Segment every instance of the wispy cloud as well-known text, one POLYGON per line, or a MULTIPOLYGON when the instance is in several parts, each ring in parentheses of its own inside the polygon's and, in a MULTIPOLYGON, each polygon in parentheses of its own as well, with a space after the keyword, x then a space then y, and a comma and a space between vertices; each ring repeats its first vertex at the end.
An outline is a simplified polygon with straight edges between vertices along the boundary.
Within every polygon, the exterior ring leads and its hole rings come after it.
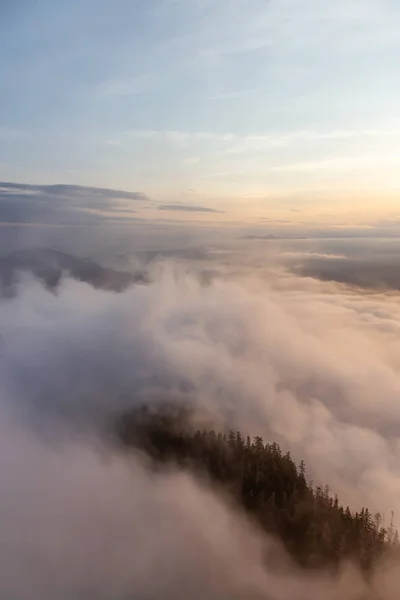
POLYGON ((133 216, 137 205, 149 204, 150 200, 146 195, 140 192, 131 192, 102 188, 98 188, 70 185, 36 185, 5 182, 0 182, 0 222, 5 223, 38 224, 65 224, 92 225, 111 220, 116 221, 120 220, 125 221, 133 216), (131 202, 135 202, 135 209, 131 207, 131 202))
POLYGON ((278 165, 270 167, 268 171, 285 171, 298 172, 321 171, 347 171, 367 167, 371 168, 382 167, 388 167, 400 165, 400 154, 391 154, 387 155, 381 154, 365 154, 367 155, 349 156, 344 156, 314 161, 302 162, 278 165))
POLYGON ((26 193, 42 197, 49 197, 53 199, 68 199, 71 201, 80 201, 82 198, 95 203, 102 200, 107 201, 111 199, 122 199, 148 201, 148 197, 144 194, 140 192, 133 192, 104 188, 62 184, 46 185, 25 184, 9 182, 0 182, 0 192, 12 194, 17 193, 26 193))
POLYGON ((195 131, 173 130, 162 130, 140 129, 125 132, 125 135, 131 138, 142 140, 151 140, 153 139, 158 141, 163 140, 172 143, 181 143, 197 141, 207 142, 218 141, 227 141, 236 139, 236 134, 232 133, 218 133, 210 131, 195 131))
POLYGON ((312 259, 333 260, 346 260, 347 256, 343 254, 326 253, 316 252, 287 251, 282 253, 282 257, 286 258, 301 259, 312 259))
MULTIPOLYGON (((399 9, 394 1, 341 0, 328 4, 319 0, 287 0, 279 2, 260 0, 165 0, 137 3, 123 2, 118 11, 110 5, 99 12, 95 0, 67 8, 59 1, 49 13, 47 3, 27 13, 22 21, 14 14, 7 24, 4 39, 24 42, 24 50, 10 58, 6 52, 0 53, 0 67, 5 67, 6 86, 0 127, 2 179, 42 181, 79 181, 118 186, 120 181, 159 194, 159 198, 177 198, 178 189, 201 186, 214 170, 234 180, 229 189, 228 181, 205 184, 201 191, 213 197, 221 193, 232 195, 237 188, 238 173, 249 192, 266 190, 274 168, 300 173, 323 161, 369 152, 391 154, 400 137, 396 100, 400 84, 393 57, 399 54, 399 9), (62 127, 69 133, 62 140, 53 133, 62 127), (43 90, 35 84, 43 80, 43 90)), ((272 185, 285 187, 283 176, 272 185)), ((300 183, 293 174, 293 189, 300 183)))
POLYGON ((159 210, 169 211, 186 212, 214 213, 219 213, 220 211, 216 209, 209 208, 209 207, 189 205, 177 204, 163 204, 158 206, 159 210))
POLYGON ((374 129, 337 129, 324 131, 320 130, 299 130, 275 132, 264 132, 252 134, 240 134, 233 132, 191 131, 177 130, 151 130, 141 129, 129 131, 124 134, 129 137, 137 139, 149 139, 164 140, 175 144, 190 142, 226 143, 230 152, 239 152, 254 149, 261 149, 277 146, 289 146, 312 142, 358 139, 369 138, 400 138, 400 123, 390 128, 374 129))

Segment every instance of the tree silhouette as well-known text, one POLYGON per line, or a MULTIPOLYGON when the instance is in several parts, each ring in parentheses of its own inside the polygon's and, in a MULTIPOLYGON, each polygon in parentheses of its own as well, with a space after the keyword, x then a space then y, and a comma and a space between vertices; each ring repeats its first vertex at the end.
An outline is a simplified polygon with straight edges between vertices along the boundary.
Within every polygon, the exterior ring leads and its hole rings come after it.
POLYGON ((159 411, 153 411, 143 408, 122 416, 117 425, 118 438, 125 448, 141 448, 153 461, 154 469, 171 462, 183 469, 207 476, 227 493, 256 521, 264 531, 278 535, 293 558, 303 567, 337 566, 344 557, 351 557, 367 573, 386 552, 397 552, 399 541, 392 513, 390 525, 385 529, 380 513, 372 516, 367 507, 355 513, 341 505, 337 496, 332 494, 328 486, 315 485, 306 482, 306 467, 303 460, 297 467, 289 452, 284 454, 277 443, 265 443, 259 435, 252 441, 248 435, 245 439, 239 432, 217 432, 211 429, 194 430, 190 425, 190 414, 184 410, 169 407, 159 411))

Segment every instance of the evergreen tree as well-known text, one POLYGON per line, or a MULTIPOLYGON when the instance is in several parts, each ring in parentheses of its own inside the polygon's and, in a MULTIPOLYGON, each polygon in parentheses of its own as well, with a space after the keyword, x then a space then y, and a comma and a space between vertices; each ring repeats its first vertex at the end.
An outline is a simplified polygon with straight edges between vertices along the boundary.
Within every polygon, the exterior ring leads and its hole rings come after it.
POLYGON ((215 481, 258 522, 263 530, 279 535, 291 555, 303 566, 337 565, 342 558, 349 557, 358 562, 365 571, 370 571, 381 553, 398 551, 399 537, 394 525, 394 513, 388 528, 383 527, 383 517, 378 513, 373 517, 368 509, 363 507, 359 513, 352 513, 349 507, 342 507, 338 497, 331 493, 329 487, 306 482, 306 467, 303 461, 297 466, 288 451, 284 455, 277 443, 264 444, 263 438, 256 436, 253 441, 247 435, 246 442, 240 432, 216 432, 212 430, 193 430, 186 415, 176 411, 155 413, 140 409, 124 416, 118 424, 118 438, 126 447, 139 447, 151 457, 156 468, 165 463, 174 462, 184 469, 202 471, 215 481))

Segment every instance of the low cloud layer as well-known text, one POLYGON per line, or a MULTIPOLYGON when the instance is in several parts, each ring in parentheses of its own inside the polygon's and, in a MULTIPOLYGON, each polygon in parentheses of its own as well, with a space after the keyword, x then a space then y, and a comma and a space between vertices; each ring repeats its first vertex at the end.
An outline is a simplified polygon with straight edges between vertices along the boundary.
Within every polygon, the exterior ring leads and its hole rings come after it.
MULTIPOLYGON (((0 550, 0 592, 3 597, 25 600, 142 598, 167 599, 182 597, 192 600, 229 598, 262 600, 304 600, 310 597, 322 597, 328 600, 357 600, 367 585, 350 566, 345 566, 337 576, 303 574, 291 564, 276 541, 260 536, 250 523, 205 483, 179 472, 153 474, 139 456, 123 457, 95 444, 63 441, 51 446, 36 437, 2 411, 0 446, 0 519, 2 535, 0 550)), ((389 583, 396 579, 393 573, 389 572, 389 583)))
POLYGON ((328 482, 351 502, 367 502, 386 511, 400 507, 400 477, 398 449, 400 418, 397 399, 400 391, 399 350, 400 313, 396 297, 360 295, 336 284, 298 278, 278 270, 264 278, 236 274, 234 279, 215 275, 205 282, 184 266, 165 263, 153 266, 152 285, 134 287, 121 294, 103 292, 67 278, 56 295, 49 294, 38 282, 28 280, 22 285, 17 299, 3 302, 1 314, 2 376, 4 389, 23 406, 49 414, 65 414, 84 421, 101 420, 131 404, 152 399, 183 397, 214 413, 215 417, 280 442, 310 463, 314 476, 328 482))
MULTIPOLYGON (((363 504, 385 513, 386 522, 391 510, 400 511, 400 414, 398 403, 400 388, 400 310, 397 295, 359 293, 343 285, 295 276, 277 265, 267 271, 234 272, 216 263, 219 274, 204 282, 192 264, 170 260, 153 264, 150 285, 133 287, 117 295, 66 277, 54 295, 31 276, 23 277, 16 298, 1 300, 0 322, 1 378, 0 427, 0 525, 2 532, 0 593, 21 600, 42 599, 135 597, 140 598, 262 598, 272 600, 317 598, 358 600, 364 584, 348 565, 334 580, 326 574, 310 577, 300 573, 282 557, 279 570, 271 558, 264 569, 264 555, 282 556, 271 539, 260 538, 255 530, 204 483, 177 472, 152 475, 141 457, 121 457, 105 446, 100 433, 109 419, 139 402, 182 399, 214 416, 214 420, 282 444, 298 460, 304 458, 315 481, 328 484, 356 509, 363 504)), ((398 598, 395 572, 382 570, 377 584, 384 600, 398 598)))

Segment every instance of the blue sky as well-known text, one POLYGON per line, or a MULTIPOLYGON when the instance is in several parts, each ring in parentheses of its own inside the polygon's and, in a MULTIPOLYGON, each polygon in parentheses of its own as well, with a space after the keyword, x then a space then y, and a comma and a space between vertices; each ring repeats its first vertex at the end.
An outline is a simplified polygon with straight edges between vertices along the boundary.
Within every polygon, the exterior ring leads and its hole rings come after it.
POLYGON ((374 211, 383 206, 395 207, 400 186, 400 68, 400 3, 393 0, 140 0, 3 0, 0 5, 0 70, 3 80, 0 98, 0 180, 40 184, 63 183, 119 188, 142 192, 162 202, 185 202, 231 209, 238 216, 264 208, 266 203, 280 210, 288 201, 320 203, 341 208, 360 201, 374 211))

